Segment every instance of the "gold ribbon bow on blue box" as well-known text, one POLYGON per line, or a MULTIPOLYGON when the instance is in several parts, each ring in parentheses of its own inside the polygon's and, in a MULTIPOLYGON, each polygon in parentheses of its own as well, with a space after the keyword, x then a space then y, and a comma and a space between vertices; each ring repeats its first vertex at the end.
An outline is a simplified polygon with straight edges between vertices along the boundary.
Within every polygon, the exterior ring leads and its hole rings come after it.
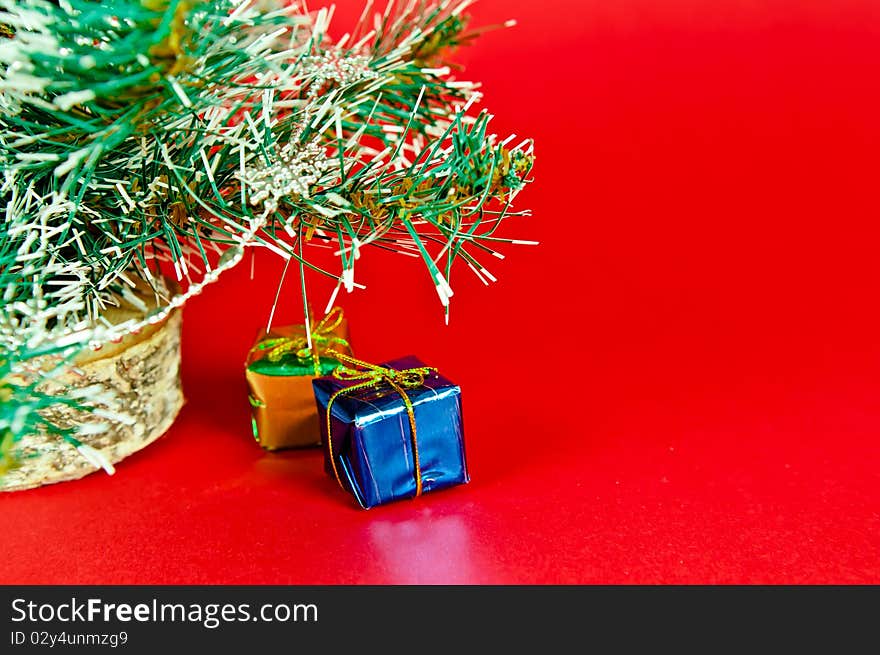
POLYGON ((351 492, 362 507, 368 508, 397 499, 417 497, 424 493, 469 481, 466 463, 459 387, 414 357, 406 357, 376 366, 340 353, 336 355, 341 365, 330 375, 315 379, 312 383, 321 420, 326 467, 342 488, 351 492))

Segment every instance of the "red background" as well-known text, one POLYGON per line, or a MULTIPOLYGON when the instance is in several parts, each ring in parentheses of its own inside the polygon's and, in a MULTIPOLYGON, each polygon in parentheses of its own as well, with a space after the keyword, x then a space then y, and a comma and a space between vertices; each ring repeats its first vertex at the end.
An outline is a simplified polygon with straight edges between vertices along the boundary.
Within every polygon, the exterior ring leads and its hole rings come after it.
MULTIPOLYGON (((191 303, 185 313, 184 376, 189 402, 167 437, 118 466, 118 473, 1 497, 3 583, 880 583, 880 378, 877 242, 880 87, 880 13, 875 0, 825 2, 667 0, 482 2, 473 9, 481 24, 519 17, 519 27, 489 34, 458 56, 471 79, 482 80, 496 132, 534 136, 537 143, 536 183, 518 199, 535 216, 509 223, 506 235, 542 241, 539 247, 508 247, 508 260, 485 262, 501 281, 487 290, 464 267, 453 278, 452 324, 446 328, 429 279, 416 261, 377 251, 364 253, 356 273, 369 290, 342 297, 359 356, 376 360, 415 352, 463 385, 472 484, 364 512, 323 473, 319 451, 266 454, 253 444, 241 364, 254 332, 266 319, 281 265, 265 254, 257 255, 253 283, 245 264, 191 303)), ((299 321, 295 275, 282 292, 281 321, 299 321)), ((361 2, 343 2, 336 18, 337 35, 354 20, 361 2)), ((318 306, 327 298, 324 282, 308 278, 318 306)))

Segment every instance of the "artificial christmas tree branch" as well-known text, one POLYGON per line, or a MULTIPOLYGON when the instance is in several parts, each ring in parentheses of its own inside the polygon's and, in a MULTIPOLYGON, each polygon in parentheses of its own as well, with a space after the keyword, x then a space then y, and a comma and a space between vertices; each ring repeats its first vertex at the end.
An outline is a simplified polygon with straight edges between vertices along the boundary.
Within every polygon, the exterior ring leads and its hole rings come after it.
MULTIPOLYGON (((353 31, 334 42, 327 36, 332 9, 308 13, 296 3, 237 0, 127 0, 108 4, 87 0, 0 0, 0 161, 3 167, 0 197, 6 208, 0 250, 4 304, 0 318, 0 360, 14 369, 36 342, 68 347, 103 342, 163 318, 241 259, 246 247, 263 247, 337 280, 336 291, 356 288, 354 263, 367 245, 419 257, 444 307, 449 305, 452 264, 461 259, 485 283, 494 279, 478 260, 506 241, 495 232, 505 218, 526 214, 512 209, 515 196, 528 180, 533 158, 530 140, 498 139, 488 131, 490 115, 472 110, 479 97, 477 85, 456 79, 449 57, 453 48, 471 40, 479 31, 467 31, 466 0, 442 0, 393 5, 371 18, 369 8, 353 31), (122 301, 144 304, 133 291, 141 282, 153 286, 156 303, 139 318, 112 325, 103 316, 122 301), (337 272, 322 269, 310 260, 310 241, 334 244, 340 261, 337 272), (157 284, 162 275, 171 275, 180 286, 172 292, 157 284)), ((11 434, 23 434, 35 426, 17 424, 11 434)))

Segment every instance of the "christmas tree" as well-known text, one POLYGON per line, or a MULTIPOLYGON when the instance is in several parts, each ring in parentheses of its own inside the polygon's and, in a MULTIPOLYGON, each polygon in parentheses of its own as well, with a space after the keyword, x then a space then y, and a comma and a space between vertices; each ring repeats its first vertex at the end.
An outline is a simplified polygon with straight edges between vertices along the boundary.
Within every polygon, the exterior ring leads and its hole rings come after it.
POLYGON ((355 263, 367 245, 420 258, 441 302, 448 310, 452 264, 462 259, 483 282, 493 279, 479 261, 507 240, 495 232, 505 218, 525 213, 512 211, 513 200, 527 181, 533 159, 529 140, 499 139, 489 132, 490 114, 476 111, 477 85, 456 79, 448 60, 451 50, 471 40, 480 31, 467 29, 467 0, 412 1, 372 15, 369 4, 355 29, 332 42, 327 33, 333 9, 310 12, 297 3, 242 0, 125 0, 109 4, 87 0, 0 0, 0 158, 4 170, 0 194, 5 211, 0 242, 0 401, 0 457, 9 465, 17 441, 36 431, 53 434, 95 458, 78 437, 125 418, 125 410, 94 391, 45 389, 45 384, 82 347, 104 343, 158 321, 240 261, 247 247, 265 247, 301 268, 336 280, 330 307, 340 289, 355 289, 355 263), (69 429, 53 424, 46 409, 59 402, 91 411, 91 419, 69 429), (309 247, 327 243, 339 252, 339 269, 327 271, 310 260, 309 247), (105 318, 107 310, 122 303, 141 308, 140 317, 113 323, 105 318), (146 284, 157 301, 148 307, 135 291, 146 284))

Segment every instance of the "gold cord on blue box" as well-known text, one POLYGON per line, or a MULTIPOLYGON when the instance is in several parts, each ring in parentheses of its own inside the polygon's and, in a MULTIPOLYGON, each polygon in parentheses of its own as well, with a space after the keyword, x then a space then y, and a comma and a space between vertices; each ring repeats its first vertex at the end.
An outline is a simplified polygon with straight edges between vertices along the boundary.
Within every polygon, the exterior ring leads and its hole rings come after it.
POLYGON ((356 384, 338 390, 331 395, 327 403, 326 419, 328 458, 335 477, 341 488, 346 489, 339 474, 333 451, 331 413, 334 401, 341 395, 384 385, 388 385, 398 393, 404 402, 410 425, 416 487, 415 496, 422 494, 422 477, 419 459, 416 424, 413 405, 405 389, 414 389, 424 384, 425 376, 435 373, 437 369, 430 367, 419 367, 400 370, 379 366, 333 351, 326 352, 342 364, 332 372, 335 378, 345 381, 360 381, 356 384))

